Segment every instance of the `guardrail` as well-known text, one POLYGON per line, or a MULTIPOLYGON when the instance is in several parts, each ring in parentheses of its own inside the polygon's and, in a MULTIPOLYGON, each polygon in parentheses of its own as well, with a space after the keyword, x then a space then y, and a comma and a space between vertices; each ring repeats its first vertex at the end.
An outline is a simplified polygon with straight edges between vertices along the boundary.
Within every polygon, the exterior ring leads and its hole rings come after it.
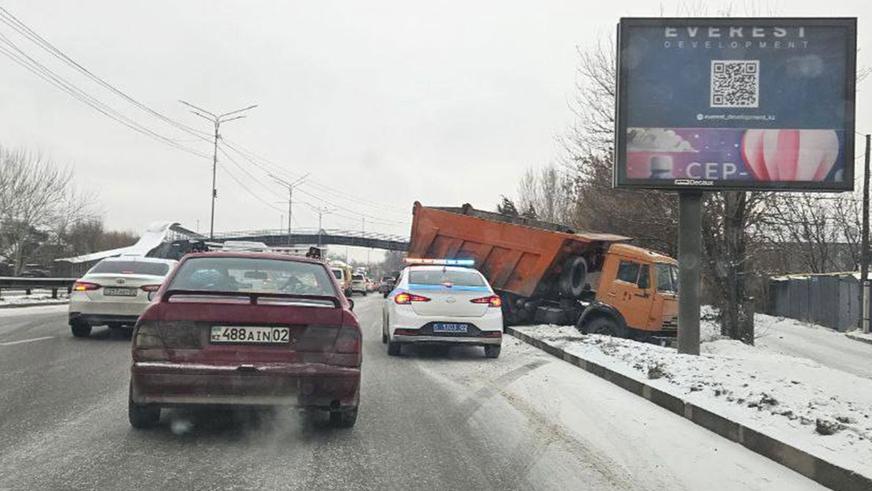
POLYGON ((9 290, 24 290, 27 295, 31 294, 32 290, 37 289, 47 289, 52 291, 52 298, 57 298, 58 290, 64 289, 70 294, 73 284, 78 278, 41 278, 19 277, 0 277, 0 298, 2 298, 2 292, 4 289, 9 290))

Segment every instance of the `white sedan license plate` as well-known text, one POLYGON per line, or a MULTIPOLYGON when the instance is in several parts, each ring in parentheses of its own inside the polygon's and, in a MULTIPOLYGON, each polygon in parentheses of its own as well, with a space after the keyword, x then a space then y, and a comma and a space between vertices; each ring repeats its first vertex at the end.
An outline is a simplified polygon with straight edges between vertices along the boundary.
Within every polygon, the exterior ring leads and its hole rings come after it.
POLYGON ((130 297, 137 296, 137 289, 132 288, 114 287, 106 287, 103 291, 104 296, 126 296, 130 297))
POLYGON ((459 323, 433 323, 433 333, 468 333, 468 328, 467 324, 459 323))
POLYGON ((286 344, 290 343, 290 327, 249 326, 212 326, 210 334, 210 343, 240 343, 263 344, 286 344))

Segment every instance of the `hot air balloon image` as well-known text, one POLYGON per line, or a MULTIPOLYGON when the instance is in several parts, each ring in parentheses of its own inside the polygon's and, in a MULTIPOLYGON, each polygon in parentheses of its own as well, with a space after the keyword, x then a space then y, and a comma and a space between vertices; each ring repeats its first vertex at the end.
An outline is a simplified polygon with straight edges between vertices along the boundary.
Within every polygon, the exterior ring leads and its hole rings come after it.
POLYGON ((742 157, 755 180, 762 181, 823 181, 831 171, 839 155, 839 141, 835 130, 803 129, 750 129, 744 132, 742 140, 742 157))

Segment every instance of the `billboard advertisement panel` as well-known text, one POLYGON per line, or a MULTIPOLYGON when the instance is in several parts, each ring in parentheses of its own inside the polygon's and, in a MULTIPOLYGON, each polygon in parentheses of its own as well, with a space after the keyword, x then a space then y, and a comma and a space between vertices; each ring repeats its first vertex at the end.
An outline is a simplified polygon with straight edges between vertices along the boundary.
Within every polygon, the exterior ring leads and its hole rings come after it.
POLYGON ((623 187, 690 189, 853 190, 854 146, 854 90, 856 74, 856 18, 622 18, 618 27, 618 90, 616 122, 615 186, 623 187))

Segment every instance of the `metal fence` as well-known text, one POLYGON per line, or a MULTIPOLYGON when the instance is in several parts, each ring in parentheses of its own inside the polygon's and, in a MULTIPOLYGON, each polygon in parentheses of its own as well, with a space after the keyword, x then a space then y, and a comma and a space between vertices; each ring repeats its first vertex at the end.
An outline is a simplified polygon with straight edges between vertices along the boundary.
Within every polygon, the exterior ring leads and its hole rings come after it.
POLYGON ((856 327, 860 316, 859 299, 859 280, 852 274, 797 275, 770 278, 768 288, 768 302, 765 310, 767 314, 790 318, 821 325, 841 331, 846 331, 856 327))
POLYGON ((39 289, 51 290, 52 298, 57 298, 58 290, 64 290, 69 294, 71 289, 77 278, 33 278, 11 277, 0 277, 0 298, 2 298, 3 291, 24 291, 27 296, 31 294, 32 290, 39 289))

